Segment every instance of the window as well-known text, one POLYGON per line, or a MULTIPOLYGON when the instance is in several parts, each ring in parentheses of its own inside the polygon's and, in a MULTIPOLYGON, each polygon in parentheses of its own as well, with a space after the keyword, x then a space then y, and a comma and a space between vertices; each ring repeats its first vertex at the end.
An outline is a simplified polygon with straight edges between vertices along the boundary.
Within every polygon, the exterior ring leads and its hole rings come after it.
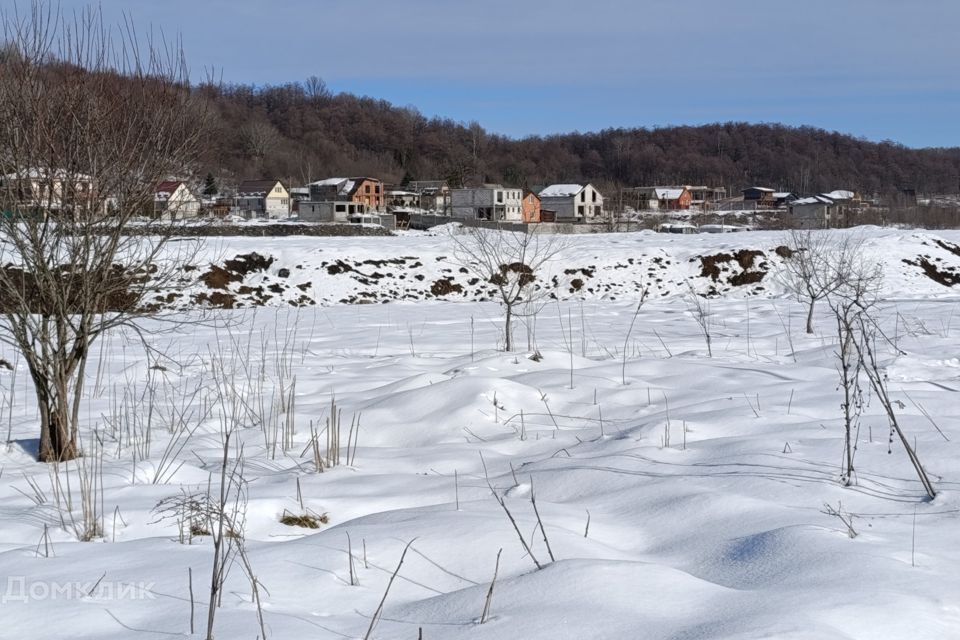
POLYGON ((596 191, 593 191, 592 194, 592 202, 597 202, 597 195, 596 191))
POLYGON ((367 184, 366 186, 365 184, 365 193, 369 194, 370 192, 371 194, 371 185, 367 184))
POLYGON ((584 214, 584 207, 583 205, 579 205, 577 208, 577 212, 579 216, 583 216, 584 214))
POLYGON ((380 185, 375 185, 374 190, 375 188, 375 193, 379 194, 381 190, 381 189, 380 185))
POLYGON ((504 199, 503 197, 504 195, 502 191, 498 191, 497 194, 497 202, 499 203, 503 203, 504 199))
POLYGON ((342 204, 337 204, 336 207, 336 212, 346 212, 346 205, 342 204))
POLYGON ((585 202, 586 200, 585 196, 586 196, 585 190, 580 193, 580 198, 581 202, 585 202))

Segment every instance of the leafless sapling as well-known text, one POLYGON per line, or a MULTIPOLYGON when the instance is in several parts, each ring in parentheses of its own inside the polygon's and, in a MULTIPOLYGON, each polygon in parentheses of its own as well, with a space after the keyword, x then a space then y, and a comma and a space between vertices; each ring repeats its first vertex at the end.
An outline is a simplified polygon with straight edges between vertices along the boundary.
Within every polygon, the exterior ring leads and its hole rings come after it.
POLYGON ((538 275, 546 264, 558 255, 564 246, 557 236, 540 233, 536 227, 529 227, 522 231, 513 231, 465 226, 451 235, 456 261, 483 281, 491 285, 497 299, 504 308, 504 347, 507 352, 514 349, 513 332, 513 317, 524 314, 535 315, 542 307, 542 303, 549 293, 547 287, 542 285, 538 275))

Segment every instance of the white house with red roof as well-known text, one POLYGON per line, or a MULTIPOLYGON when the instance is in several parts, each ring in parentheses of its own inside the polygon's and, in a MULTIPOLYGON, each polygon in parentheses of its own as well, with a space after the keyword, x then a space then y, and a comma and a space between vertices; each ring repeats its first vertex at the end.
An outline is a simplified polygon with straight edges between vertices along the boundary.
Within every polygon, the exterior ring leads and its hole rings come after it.
POLYGON ((198 197, 181 181, 163 181, 157 187, 154 195, 153 210, 153 215, 158 218, 173 220, 177 220, 196 217, 199 213, 201 203, 198 197))

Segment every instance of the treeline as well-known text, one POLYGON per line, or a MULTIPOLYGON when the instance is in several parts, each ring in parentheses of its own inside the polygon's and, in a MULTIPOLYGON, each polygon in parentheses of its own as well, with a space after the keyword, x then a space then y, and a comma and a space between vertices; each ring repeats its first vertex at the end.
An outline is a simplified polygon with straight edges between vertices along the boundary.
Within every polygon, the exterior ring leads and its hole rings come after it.
POLYGON ((956 193, 960 188, 960 149, 911 149, 892 142, 877 143, 815 128, 736 123, 644 129, 608 129, 594 133, 575 133, 514 139, 486 132, 478 123, 462 123, 446 118, 427 118, 412 107, 397 107, 386 101, 346 94, 333 95, 321 80, 314 77, 305 82, 263 87, 245 85, 203 86, 197 89, 209 98, 214 116, 204 170, 214 173, 224 185, 255 177, 280 177, 296 185, 329 176, 371 175, 398 185, 410 179, 448 179, 453 186, 474 182, 496 182, 529 187, 557 182, 590 181, 609 193, 620 187, 678 184, 725 186, 731 194, 754 184, 803 194, 843 188, 870 194, 912 189, 922 193, 956 193))

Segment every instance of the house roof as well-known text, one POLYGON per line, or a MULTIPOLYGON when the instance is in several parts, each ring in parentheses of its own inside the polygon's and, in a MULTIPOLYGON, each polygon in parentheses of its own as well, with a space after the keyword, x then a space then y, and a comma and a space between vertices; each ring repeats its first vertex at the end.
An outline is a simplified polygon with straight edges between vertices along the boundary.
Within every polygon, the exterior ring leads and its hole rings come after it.
POLYGON ((766 193, 771 193, 771 194, 775 193, 775 190, 771 188, 752 186, 754 187, 748 187, 742 191, 758 191, 766 193))
POLYGON ((853 199, 855 195, 854 192, 847 190, 835 190, 828 193, 820 194, 833 200, 844 200, 853 199))
POLYGON ((777 199, 785 199, 795 195, 791 192, 776 192, 772 195, 777 199))
POLYGON ((264 195, 270 192, 279 183, 283 186, 279 180, 273 179, 262 179, 260 180, 244 180, 238 187, 236 192, 240 195, 264 195))
POLYGON ((343 196, 351 196, 363 181, 367 180, 377 182, 381 182, 375 178, 359 176, 361 177, 341 178, 330 178, 313 182, 308 186, 329 187, 336 187, 338 195, 343 196))
POLYGON ((576 195, 585 188, 585 185, 575 184, 556 184, 548 186, 539 193, 540 198, 559 197, 568 197, 576 195))
POLYGON ((821 195, 817 195, 796 200, 793 201, 792 205, 805 205, 828 204, 833 204, 834 202, 831 198, 821 195))
POLYGON ((662 187, 658 187, 653 190, 655 197, 659 200, 676 200, 681 197, 685 190, 684 188, 662 187))
POLYGON ((157 196, 160 197, 166 196, 167 197, 171 196, 183 183, 182 181, 165 181, 158 184, 155 191, 157 196))
POLYGON ((338 195, 347 196, 351 194, 356 184, 353 179, 345 178, 328 178, 310 183, 309 187, 331 187, 336 188, 338 195))

